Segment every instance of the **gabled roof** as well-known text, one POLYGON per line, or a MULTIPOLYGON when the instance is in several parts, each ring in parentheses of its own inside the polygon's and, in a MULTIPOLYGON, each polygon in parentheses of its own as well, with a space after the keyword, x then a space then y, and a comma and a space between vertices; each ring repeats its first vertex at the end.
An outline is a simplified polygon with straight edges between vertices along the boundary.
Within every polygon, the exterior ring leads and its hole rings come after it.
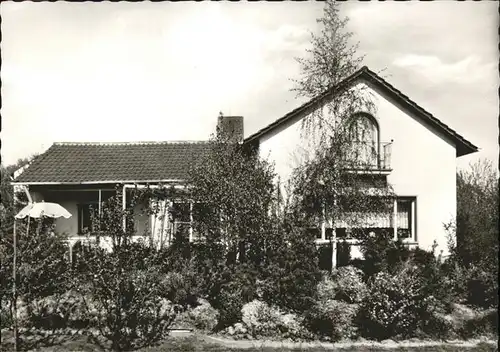
POLYGON ((57 184, 147 182, 181 182, 187 178, 188 173, 196 158, 200 157, 208 148, 207 142, 135 142, 133 143, 55 143, 44 153, 36 158, 25 171, 18 176, 14 182, 24 184, 57 184))
POLYGON ((362 81, 366 83, 372 88, 378 91, 403 108, 419 117, 422 121, 435 128, 455 143, 457 157, 479 151, 478 147, 468 141, 454 130, 439 120, 374 72, 365 66, 331 88, 280 118, 245 139, 244 143, 253 143, 280 127, 309 114, 332 98, 337 93, 349 88, 355 83, 362 81))

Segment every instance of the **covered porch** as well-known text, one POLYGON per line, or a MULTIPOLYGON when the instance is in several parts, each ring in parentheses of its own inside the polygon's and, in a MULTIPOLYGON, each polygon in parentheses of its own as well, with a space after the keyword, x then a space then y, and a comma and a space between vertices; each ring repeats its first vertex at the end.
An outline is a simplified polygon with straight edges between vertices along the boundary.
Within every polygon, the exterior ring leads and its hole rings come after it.
MULTIPOLYGON (((121 203, 122 210, 132 208, 132 218, 123 221, 123 226, 131 226, 127 229, 132 232, 132 241, 146 241, 160 247, 168 246, 172 241, 176 232, 180 230, 185 231, 191 242, 196 236, 192 227, 192 211, 194 204, 183 199, 151 199, 147 201, 140 201, 132 204, 133 194, 147 185, 127 184, 118 186, 114 184, 95 184, 91 185, 56 185, 30 186, 29 192, 34 202, 44 201, 58 203, 70 212, 73 216, 68 219, 61 218, 55 219, 55 233, 64 237, 68 244, 71 258, 73 254, 73 248, 89 243, 95 243, 98 237, 100 246, 111 251, 112 243, 111 239, 104 235, 105 230, 99 220, 108 201, 118 195, 118 199, 121 203)), ((147 186, 152 189, 159 186, 147 186)))

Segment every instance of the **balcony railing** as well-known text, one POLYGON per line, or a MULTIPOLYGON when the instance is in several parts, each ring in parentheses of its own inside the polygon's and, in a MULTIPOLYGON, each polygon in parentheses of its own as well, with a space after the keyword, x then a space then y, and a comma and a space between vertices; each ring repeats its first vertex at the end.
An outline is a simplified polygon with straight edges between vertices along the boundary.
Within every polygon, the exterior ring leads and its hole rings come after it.
POLYGON ((370 170, 391 171, 391 162, 392 142, 387 142, 377 143, 358 141, 351 142, 344 155, 349 168, 355 170, 370 170))

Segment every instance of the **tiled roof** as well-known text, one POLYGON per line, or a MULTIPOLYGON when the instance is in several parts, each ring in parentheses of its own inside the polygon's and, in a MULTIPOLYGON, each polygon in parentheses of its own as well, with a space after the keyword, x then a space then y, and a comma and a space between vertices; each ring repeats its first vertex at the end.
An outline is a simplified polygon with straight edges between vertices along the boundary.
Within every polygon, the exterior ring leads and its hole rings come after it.
POLYGON ((422 120, 440 131, 454 142, 456 146, 456 155, 460 156, 472 153, 478 151, 478 147, 467 140, 451 128, 439 120, 374 72, 365 66, 336 85, 275 121, 245 139, 245 143, 252 143, 258 140, 277 128, 289 122, 303 117, 310 113, 329 100, 337 93, 349 88, 354 83, 362 79, 373 88, 383 92, 391 99, 405 108, 419 116, 422 120))
POLYGON ((203 154, 208 148, 207 142, 135 142, 133 143, 54 143, 47 151, 36 158, 27 169, 18 176, 15 182, 24 183, 87 183, 136 181, 143 182, 185 180, 190 167, 196 158, 203 154))

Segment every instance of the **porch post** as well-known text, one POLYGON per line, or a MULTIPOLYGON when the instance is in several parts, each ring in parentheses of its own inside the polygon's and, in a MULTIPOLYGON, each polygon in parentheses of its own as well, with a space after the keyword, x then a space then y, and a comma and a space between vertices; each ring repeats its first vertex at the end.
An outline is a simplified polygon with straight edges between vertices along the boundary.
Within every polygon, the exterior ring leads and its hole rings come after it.
POLYGON ((397 219, 398 221, 397 214, 397 198, 394 199, 393 216, 394 221, 393 224, 393 231, 394 231, 393 235, 393 239, 396 241, 398 237, 397 230, 398 226, 397 225, 397 219))
POLYGON ((193 207, 193 203, 194 202, 190 201, 190 220, 189 237, 189 242, 192 242, 193 240, 193 207))
POLYGON ((337 265, 337 256, 336 258, 337 250, 337 241, 336 232, 336 228, 335 226, 332 230, 332 239, 331 237, 332 253, 331 261, 332 263, 332 271, 337 265))
POLYGON ((102 198, 101 189, 99 189, 98 192, 98 208, 99 220, 101 217, 101 208, 102 198))
POLYGON ((321 239, 324 241, 326 238, 326 214, 325 209, 323 206, 322 213, 321 231, 321 239))
POLYGON ((99 247, 100 241, 101 229, 102 207, 102 193, 100 188, 98 191, 98 215, 99 217, 97 235, 96 242, 99 247))
POLYGON ((70 243, 72 242, 68 240, 67 242, 69 249, 69 261, 71 265, 73 263, 73 259, 72 255, 73 251, 73 243, 70 243))
POLYGON ((417 241, 416 234, 416 218, 415 213, 416 215, 415 209, 416 205, 416 201, 412 201, 411 204, 411 214, 410 212, 411 220, 411 225, 410 223, 411 231, 411 239, 416 242, 417 241))
MULTIPOLYGON (((122 189, 122 207, 123 213, 126 209, 126 185, 124 185, 122 189)), ((123 231, 126 231, 126 217, 125 213, 124 213, 123 218, 123 231)))

